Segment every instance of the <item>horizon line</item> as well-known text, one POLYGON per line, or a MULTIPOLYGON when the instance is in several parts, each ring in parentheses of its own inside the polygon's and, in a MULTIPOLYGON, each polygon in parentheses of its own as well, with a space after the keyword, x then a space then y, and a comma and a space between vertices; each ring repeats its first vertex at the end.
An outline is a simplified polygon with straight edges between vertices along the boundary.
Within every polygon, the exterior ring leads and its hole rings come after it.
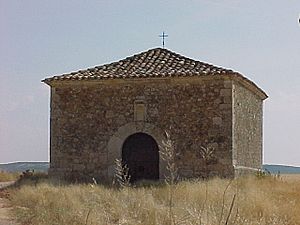
MULTIPOLYGON (((50 161, 11 161, 13 162, 0 163, 0 165, 6 164, 21 163, 35 163, 33 162, 39 163, 37 162, 44 163, 50 163, 50 161)), ((261 165, 272 165, 283 166, 298 167, 300 168, 300 165, 283 164, 280 164, 282 163, 276 164, 264 163, 261 165)))
POLYGON ((35 162, 45 162, 50 163, 50 161, 10 161, 12 162, 0 163, 0 166, 2 164, 6 164, 19 163, 23 163, 28 162, 26 163, 35 162))

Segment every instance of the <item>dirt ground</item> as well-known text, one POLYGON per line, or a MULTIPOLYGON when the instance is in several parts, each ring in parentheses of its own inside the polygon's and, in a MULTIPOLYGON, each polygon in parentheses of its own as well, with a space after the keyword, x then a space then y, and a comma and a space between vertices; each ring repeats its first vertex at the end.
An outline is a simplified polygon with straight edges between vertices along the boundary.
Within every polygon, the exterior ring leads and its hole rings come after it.
MULTIPOLYGON (((13 219, 12 214, 12 208, 9 204, 8 200, 1 195, 0 196, 0 225, 20 225, 13 219)), ((0 182, 0 191, 4 192, 3 189, 4 188, 14 183, 15 182, 0 182)))

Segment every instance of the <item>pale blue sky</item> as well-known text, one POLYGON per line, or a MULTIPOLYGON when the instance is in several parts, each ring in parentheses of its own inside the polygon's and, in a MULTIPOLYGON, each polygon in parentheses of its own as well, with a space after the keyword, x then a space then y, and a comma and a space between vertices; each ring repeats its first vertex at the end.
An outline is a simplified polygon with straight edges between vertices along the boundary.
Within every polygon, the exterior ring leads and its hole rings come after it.
POLYGON ((300 29, 298 22, 300 11, 300 0, 283 0, 232 0, 140 1, 113 0, 105 1, 66 1, 58 0, 44 1, 0 0, 0 163, 15 161, 48 161, 49 136, 48 132, 49 116, 49 88, 39 81, 46 77, 111 62, 161 45, 158 35, 165 30, 169 35, 166 41, 166 48, 191 58, 234 69, 252 80, 271 96, 265 101, 264 122, 264 162, 294 165, 300 166, 299 132, 300 124, 300 29))

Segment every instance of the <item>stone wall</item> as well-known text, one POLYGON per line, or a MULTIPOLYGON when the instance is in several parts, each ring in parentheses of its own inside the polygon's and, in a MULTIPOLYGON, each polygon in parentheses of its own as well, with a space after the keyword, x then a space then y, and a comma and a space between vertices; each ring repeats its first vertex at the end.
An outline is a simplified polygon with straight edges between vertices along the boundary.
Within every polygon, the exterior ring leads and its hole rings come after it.
POLYGON ((235 82, 233 86, 233 154, 233 162, 235 169, 236 174, 253 173, 258 169, 262 168, 262 105, 263 103, 260 97, 239 83, 235 82))
MULTIPOLYGON (((179 169, 179 173, 182 178, 200 177, 217 175, 223 177, 233 176, 232 151, 232 81, 217 76, 200 78, 198 77, 139 79, 93 81, 62 81, 51 85, 51 135, 50 174, 64 179, 79 180, 89 180, 94 177, 101 182, 105 182, 110 178, 114 164, 114 156, 120 156, 122 139, 116 137, 120 129, 126 127, 122 132, 123 138, 130 135, 136 131, 143 131, 155 136, 156 141, 160 144, 164 129, 168 130, 176 144, 176 150, 179 154, 176 160, 179 169), (214 159, 206 166, 200 154, 200 146, 215 148, 214 159)), ((235 156, 242 164, 253 155, 244 151, 247 156, 242 159, 240 155, 235 156)), ((255 146, 250 142, 246 142, 247 148, 252 150, 255 146)), ((242 128, 238 125, 236 131, 244 135, 242 128)), ((237 121, 243 118, 237 110, 237 121)), ((243 144, 236 141, 236 147, 238 148, 243 144)), ((238 103, 240 95, 236 95, 238 103)), ((245 121, 245 125, 253 126, 245 121)), ((260 134, 254 137, 260 138, 260 134)), ((259 121, 255 128, 260 125, 259 121)), ((236 136, 237 140, 241 137, 236 136)))

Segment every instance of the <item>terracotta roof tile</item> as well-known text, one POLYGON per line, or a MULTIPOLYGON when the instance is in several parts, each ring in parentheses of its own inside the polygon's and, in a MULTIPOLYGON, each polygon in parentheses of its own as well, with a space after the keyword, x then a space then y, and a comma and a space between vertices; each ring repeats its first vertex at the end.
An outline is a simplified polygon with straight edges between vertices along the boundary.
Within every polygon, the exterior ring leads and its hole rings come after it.
POLYGON ((56 80, 88 80, 115 79, 138 78, 164 77, 171 76, 202 76, 223 74, 230 73, 234 73, 232 70, 214 66, 209 64, 198 61, 182 56, 167 49, 155 48, 132 56, 116 62, 82 70, 48 78, 42 81, 47 83, 56 80))

